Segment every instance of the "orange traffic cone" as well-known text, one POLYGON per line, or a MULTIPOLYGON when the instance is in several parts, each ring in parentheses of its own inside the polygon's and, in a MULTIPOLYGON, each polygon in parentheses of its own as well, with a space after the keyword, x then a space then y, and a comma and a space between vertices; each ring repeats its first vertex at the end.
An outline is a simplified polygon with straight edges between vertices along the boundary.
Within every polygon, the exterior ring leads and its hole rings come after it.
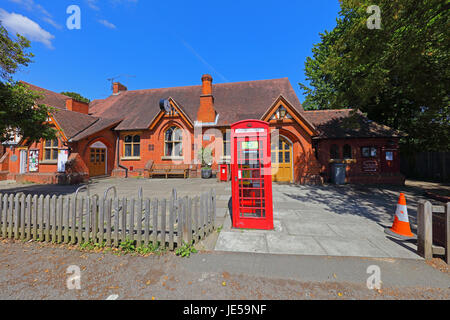
POLYGON ((392 228, 388 229, 384 229, 386 234, 405 240, 415 238, 411 231, 409 221, 406 202, 405 195, 401 192, 399 198, 392 228))

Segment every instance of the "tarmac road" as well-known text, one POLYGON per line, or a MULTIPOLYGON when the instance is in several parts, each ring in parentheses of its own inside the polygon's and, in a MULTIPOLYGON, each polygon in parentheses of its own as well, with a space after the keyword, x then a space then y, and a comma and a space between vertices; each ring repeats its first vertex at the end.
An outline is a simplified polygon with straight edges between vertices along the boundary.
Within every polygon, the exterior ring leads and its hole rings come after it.
POLYGON ((105 299, 116 294, 118 299, 191 299, 195 300, 298 299, 450 299, 450 275, 431 267, 421 260, 317 256, 279 255, 224 252, 204 252, 195 254, 188 258, 177 257, 172 253, 144 257, 128 255, 118 256, 111 253, 90 253, 58 246, 16 242, 9 240, 0 241, 0 299, 105 299), (371 274, 366 272, 369 266, 378 266, 382 283, 381 290, 368 290, 366 282, 371 274), (81 272, 80 279, 80 289, 69 290, 66 285, 68 279, 72 274, 67 273, 67 268, 72 265, 78 266, 81 272))

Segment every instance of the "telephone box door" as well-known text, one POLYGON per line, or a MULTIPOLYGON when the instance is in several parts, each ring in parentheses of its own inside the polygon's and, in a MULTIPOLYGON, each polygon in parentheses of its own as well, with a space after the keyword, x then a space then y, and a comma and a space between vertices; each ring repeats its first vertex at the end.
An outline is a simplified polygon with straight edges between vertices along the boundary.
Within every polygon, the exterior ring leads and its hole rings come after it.
POLYGON ((234 227, 239 228, 260 229, 273 230, 273 222, 272 189, 270 134, 269 127, 267 123, 257 120, 239 122, 232 126, 232 178, 233 210, 232 214, 234 227))

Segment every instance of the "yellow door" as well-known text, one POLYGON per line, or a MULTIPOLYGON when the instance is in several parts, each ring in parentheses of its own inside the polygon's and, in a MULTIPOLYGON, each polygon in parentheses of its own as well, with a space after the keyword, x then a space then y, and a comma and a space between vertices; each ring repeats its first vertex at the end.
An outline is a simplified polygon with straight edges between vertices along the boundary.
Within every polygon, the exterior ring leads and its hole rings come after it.
POLYGON ((278 182, 292 182, 292 145, 284 138, 280 136, 278 145, 272 143, 272 180, 278 182))
POLYGON ((99 176, 107 174, 106 173, 106 149, 91 148, 90 150, 90 154, 89 171, 91 177, 99 176))

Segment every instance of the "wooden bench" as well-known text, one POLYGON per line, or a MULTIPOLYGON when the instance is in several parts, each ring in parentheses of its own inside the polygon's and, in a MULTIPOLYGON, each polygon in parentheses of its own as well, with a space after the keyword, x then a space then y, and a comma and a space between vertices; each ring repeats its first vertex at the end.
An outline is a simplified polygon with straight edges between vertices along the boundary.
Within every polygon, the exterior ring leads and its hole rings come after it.
POLYGON ((182 175, 184 179, 188 178, 189 174, 189 167, 188 165, 184 165, 162 164, 156 164, 154 163, 150 166, 146 167, 146 171, 148 171, 148 177, 151 178, 156 175, 164 175, 166 179, 170 176, 180 176, 182 175))

